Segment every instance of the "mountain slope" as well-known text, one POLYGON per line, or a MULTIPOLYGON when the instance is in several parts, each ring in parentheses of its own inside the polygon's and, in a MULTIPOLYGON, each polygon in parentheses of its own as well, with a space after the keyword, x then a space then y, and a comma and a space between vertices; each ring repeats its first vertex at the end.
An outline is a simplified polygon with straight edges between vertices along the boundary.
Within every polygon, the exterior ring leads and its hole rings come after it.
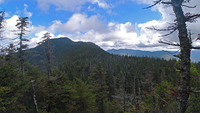
MULTIPOLYGON (((74 42, 68 38, 58 38, 56 39, 52 39, 51 38, 50 43, 52 54, 52 59, 53 65, 58 65, 66 60, 70 57, 71 57, 70 60, 76 59, 80 59, 96 57, 100 55, 109 55, 109 53, 108 53, 102 49, 98 46, 93 43, 89 42, 74 42)), ((28 50, 28 51, 33 52, 27 56, 29 62, 32 64, 40 66, 44 65, 46 61, 45 53, 46 53, 43 48, 43 44, 40 45, 34 48, 28 50)))

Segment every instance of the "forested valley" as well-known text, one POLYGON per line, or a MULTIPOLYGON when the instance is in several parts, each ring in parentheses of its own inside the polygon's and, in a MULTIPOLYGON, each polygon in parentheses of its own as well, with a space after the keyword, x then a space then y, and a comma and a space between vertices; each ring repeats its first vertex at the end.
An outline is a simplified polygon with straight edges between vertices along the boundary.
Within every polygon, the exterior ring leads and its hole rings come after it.
MULTIPOLYGON (((29 22, 27 17, 19 17, 17 25, 18 31, 14 31, 18 38, 19 42, 18 44, 11 43, 8 47, 1 46, 0 65, 0 113, 175 113, 178 109, 178 105, 176 100, 179 94, 179 89, 181 73, 180 62, 174 59, 168 60, 156 58, 142 57, 138 57, 126 55, 122 56, 110 54, 105 51, 98 46, 90 42, 72 42, 69 38, 65 37, 54 39, 50 39, 50 33, 44 33, 43 41, 39 42, 37 47, 29 49, 27 43, 29 38, 24 38, 26 35, 29 22)), ((200 85, 200 63, 190 63, 191 82, 190 83, 191 90, 195 91, 199 89, 200 85)), ((196 113, 200 112, 200 95, 198 91, 193 93, 190 93, 186 113, 196 113)), ((3 34, 4 20, 4 11, 1 11, 0 28, 1 29, 0 33, 3 34)), ((5 40, 2 36, 0 40, 5 40)))

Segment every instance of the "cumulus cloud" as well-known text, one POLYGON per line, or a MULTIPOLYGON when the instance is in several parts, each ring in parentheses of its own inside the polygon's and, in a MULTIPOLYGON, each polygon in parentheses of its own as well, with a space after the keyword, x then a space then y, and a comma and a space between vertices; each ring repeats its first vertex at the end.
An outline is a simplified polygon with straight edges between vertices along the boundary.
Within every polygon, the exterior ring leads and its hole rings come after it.
MULTIPOLYGON (((142 23, 136 23, 126 22, 122 23, 114 22, 105 22, 100 19, 102 17, 99 15, 95 15, 89 16, 85 14, 76 13, 71 16, 66 22, 61 22, 60 20, 56 20, 52 21, 51 25, 47 26, 39 26, 41 25, 36 26, 30 25, 29 31, 31 36, 30 47, 36 46, 36 43, 40 41, 44 33, 49 32, 51 33, 52 38, 67 37, 75 41, 80 41, 93 42, 101 47, 106 50, 116 48, 114 49, 126 48, 130 49, 149 50, 168 50, 174 47, 170 46, 158 43, 158 41, 162 39, 167 40, 173 42, 178 42, 178 32, 173 33, 173 34, 166 37, 160 37, 160 36, 169 32, 161 32, 147 29, 147 27, 155 26, 157 28, 165 28, 170 25, 167 23, 174 22, 175 18, 171 7, 166 8, 161 5, 157 5, 153 10, 157 10, 162 14, 162 18, 159 20, 152 20, 148 22, 142 23)), ((100 8, 100 3, 105 3, 104 1, 98 0, 81 0, 80 2, 76 2, 79 0, 73 0, 74 2, 69 0, 65 1, 61 0, 56 0, 58 1, 57 5, 53 0, 38 0, 38 7, 43 4, 44 6, 48 7, 53 4, 56 5, 57 9, 70 10, 74 8, 78 8, 83 4, 87 2, 94 3, 98 4, 100 8), (77 7, 70 8, 70 6, 75 6, 77 7), (69 8, 65 6, 70 5, 69 8)), ((199 21, 196 23, 187 23, 187 27, 194 33, 194 38, 199 33, 198 29, 200 25, 199 21)), ((11 25, 15 25, 14 21, 18 18, 16 15, 9 19, 8 18, 9 24, 8 29, 12 28, 13 29, 11 25)), ((133 0, 134 2, 151 5, 153 2, 149 0, 133 0)), ((189 12, 196 13, 200 10, 199 5, 196 9, 188 9, 184 8, 185 13, 189 12)), ((198 5, 199 1, 191 1, 190 5, 198 5)), ((14 37, 14 35, 5 33, 9 38, 14 37)), ((200 42, 196 41, 193 45, 199 45, 200 42)), ((88 7, 92 12, 93 7, 88 7)), ((25 9, 29 8, 25 4, 25 9)), ((109 7, 101 5, 101 7, 109 7)))
POLYGON ((53 23, 51 27, 50 25, 50 29, 56 29, 62 32, 74 32, 78 31, 82 32, 86 32, 90 30, 101 31, 105 31, 105 27, 104 23, 99 20, 97 15, 94 15, 89 17, 85 14, 75 14, 71 16, 67 22, 62 24, 60 21, 53 21, 53 23))
MULTIPOLYGON (((166 44, 165 46, 158 43, 159 40, 162 39, 172 42, 178 43, 178 31, 177 31, 170 35, 165 37, 158 37, 164 34, 170 33, 168 32, 159 32, 154 30, 154 31, 145 28, 148 27, 153 26, 159 29, 159 28, 162 29, 167 28, 169 25, 170 27, 169 23, 173 23, 175 19, 175 16, 171 6, 167 7, 163 6, 164 5, 157 4, 157 5, 150 9, 146 9, 149 10, 159 11, 162 15, 162 18, 159 20, 153 20, 145 23, 141 23, 137 26, 141 29, 140 34, 141 35, 140 38, 145 40, 147 41, 140 41, 142 42, 138 45, 136 46, 163 46, 163 49, 166 48, 166 44)), ((197 5, 197 7, 195 8, 189 8, 183 7, 184 14, 189 12, 192 14, 198 14, 200 9, 200 1, 197 1, 193 0, 193 1, 186 5, 193 6, 197 5)), ((187 23, 187 27, 193 34, 194 32, 194 38, 200 32, 198 28, 200 25, 199 21, 196 23, 187 23)), ((148 6, 152 5, 154 2, 150 0, 131 0, 134 2, 141 4, 145 4, 148 6)), ((197 45, 198 42, 194 42, 194 45, 197 45)), ((168 46, 167 46, 168 48, 170 47, 168 46)))
POLYGON ((90 30, 84 33, 77 32, 68 34, 65 34, 65 36, 70 37, 72 40, 77 41, 84 41, 88 42, 88 41, 96 43, 98 45, 104 49, 109 49, 113 48, 120 47, 122 48, 128 46, 126 45, 131 45, 138 44, 139 42, 137 38, 137 35, 135 27, 136 26, 129 22, 122 24, 124 23, 119 23, 111 22, 107 24, 104 29, 108 29, 106 30, 108 31, 100 32, 97 30, 90 30))
POLYGON ((76 11, 81 9, 81 6, 88 2, 94 4, 98 4, 99 7, 105 9, 109 8, 111 6, 108 4, 103 0, 55 0, 57 1, 53 0, 37 0, 38 2, 38 8, 39 8, 45 11, 49 11, 48 10, 50 6, 51 5, 55 5, 57 8, 57 10, 65 10, 76 11))

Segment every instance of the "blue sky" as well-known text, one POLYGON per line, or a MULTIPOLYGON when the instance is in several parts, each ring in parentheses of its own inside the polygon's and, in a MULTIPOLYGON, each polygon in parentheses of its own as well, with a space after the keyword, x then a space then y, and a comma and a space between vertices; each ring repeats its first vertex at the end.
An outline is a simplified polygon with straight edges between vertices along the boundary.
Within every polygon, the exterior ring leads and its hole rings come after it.
MULTIPOLYGON (((158 37, 163 33, 146 29, 146 27, 155 26, 158 28, 164 28, 168 26, 167 22, 172 22, 175 18, 171 7, 167 8, 162 6, 163 5, 158 5, 151 9, 141 9, 153 3, 151 0, 0 0, 0 10, 5 9, 6 13, 6 29, 3 34, 5 38, 11 39, 17 37, 10 30, 16 29, 15 27, 16 21, 19 16, 24 17, 26 16, 29 17, 30 25, 29 27, 28 38, 32 39, 29 41, 30 47, 34 47, 38 41, 40 41, 44 33, 51 32, 52 38, 67 37, 74 41, 78 41, 93 42, 101 47, 106 50, 111 49, 127 49, 148 50, 152 51, 157 50, 172 50, 176 48, 164 45, 157 42, 163 38, 173 42, 178 42, 177 32, 167 37, 158 37)), ((192 0, 189 5, 197 5, 197 8, 193 9, 184 9, 185 12, 190 12, 197 13, 200 9, 200 1, 196 0, 192 0)), ((188 24, 188 29, 191 29, 194 34, 194 38, 198 34, 199 22, 193 24, 188 24)), ((8 43, 8 40, 4 40, 3 44, 8 43)), ((199 42, 195 42, 196 45, 200 44, 199 42)))

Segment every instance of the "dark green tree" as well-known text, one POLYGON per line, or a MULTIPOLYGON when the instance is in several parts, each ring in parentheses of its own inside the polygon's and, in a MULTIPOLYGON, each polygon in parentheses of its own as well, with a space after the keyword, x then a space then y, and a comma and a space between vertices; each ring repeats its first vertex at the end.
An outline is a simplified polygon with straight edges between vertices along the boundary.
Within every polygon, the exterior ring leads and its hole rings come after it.
POLYGON ((105 113, 106 105, 107 98, 109 93, 108 90, 108 86, 106 84, 106 72, 104 70, 102 63, 99 63, 96 67, 93 73, 91 74, 90 79, 90 84, 92 85, 94 89, 94 93, 96 96, 96 101, 98 109, 99 112, 101 113, 105 113))
POLYGON ((86 83, 79 79, 77 79, 77 83, 73 86, 75 86, 76 94, 78 97, 76 101, 76 106, 78 106, 78 108, 76 112, 77 113, 93 113, 97 111, 97 108, 95 104, 96 95, 93 94, 93 90, 91 86, 90 86, 86 83))
POLYGON ((42 38, 44 39, 40 42, 36 44, 40 44, 39 45, 43 43, 44 43, 43 47, 45 50, 45 52, 47 60, 47 65, 48 79, 50 79, 51 69, 51 64, 52 54, 50 44, 50 36, 51 38, 50 33, 47 32, 47 34, 46 32, 42 38))
POLYGON ((26 34, 29 23, 27 19, 29 18, 27 17, 19 17, 19 20, 18 18, 16 26, 18 29, 17 34, 19 37, 19 42, 20 40, 19 45, 19 49, 18 47, 19 51, 18 50, 19 54, 20 68, 21 73, 22 72, 24 72, 24 59, 25 61, 24 57, 25 53, 24 48, 25 50, 28 46, 29 45, 23 43, 29 41, 28 39, 24 38, 24 37, 26 34))
POLYGON ((5 26, 5 11, 0 11, 0 40, 2 40, 3 39, 2 34, 2 33, 4 30, 3 29, 5 26))

